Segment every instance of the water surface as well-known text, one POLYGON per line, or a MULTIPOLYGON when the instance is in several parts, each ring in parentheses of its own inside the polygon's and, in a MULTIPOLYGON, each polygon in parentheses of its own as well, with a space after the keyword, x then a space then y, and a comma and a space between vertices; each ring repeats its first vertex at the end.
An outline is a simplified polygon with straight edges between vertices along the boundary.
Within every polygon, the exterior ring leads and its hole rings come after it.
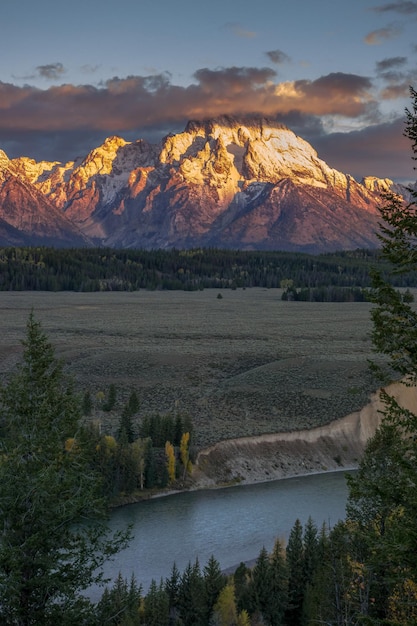
POLYGON ((112 513, 110 526, 114 531, 132 523, 134 536, 129 547, 118 555, 115 561, 105 567, 105 575, 114 579, 120 571, 127 578, 133 573, 146 591, 154 578, 157 582, 169 576, 174 562, 182 572, 189 562, 198 558, 202 568, 213 554, 223 569, 256 559, 262 547, 271 552, 276 538, 286 540, 297 517, 304 524, 310 515, 319 527, 324 523, 332 526, 339 520, 344 518, 347 495, 345 472, 331 472, 252 485, 182 493, 153 499, 120 508, 112 513))

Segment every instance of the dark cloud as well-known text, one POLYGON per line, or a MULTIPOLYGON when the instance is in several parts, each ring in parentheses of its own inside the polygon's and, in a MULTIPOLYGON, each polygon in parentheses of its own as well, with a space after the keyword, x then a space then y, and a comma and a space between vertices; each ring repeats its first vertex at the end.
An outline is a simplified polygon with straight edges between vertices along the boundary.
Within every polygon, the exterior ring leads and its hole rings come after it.
POLYGON ((380 116, 372 82, 369 78, 352 74, 333 73, 313 81, 275 82, 276 72, 270 68, 231 67, 214 70, 202 68, 195 73, 193 83, 185 87, 172 84, 170 74, 159 74, 146 76, 113 77, 101 86, 64 84, 43 90, 28 86, 20 87, 0 82, 0 146, 10 157, 27 156, 40 160, 68 161, 85 155, 110 135, 117 134, 131 141, 141 138, 155 143, 170 132, 181 132, 189 119, 205 119, 223 115, 268 117, 280 121, 313 144, 316 140, 320 148, 327 149, 329 165, 356 175, 362 163, 364 173, 394 177, 401 161, 394 150, 396 165, 392 174, 382 168, 384 150, 386 155, 392 154, 393 134, 381 128, 380 143, 384 148, 377 147, 375 153, 360 143, 368 138, 363 134, 357 136, 357 141, 353 144, 354 135, 350 134, 351 148, 346 135, 325 137, 322 121, 323 116, 348 117, 374 123, 379 120, 380 116), (356 164, 352 172, 351 162, 356 164))
POLYGON ((62 63, 56 63, 38 66, 36 68, 38 75, 49 80, 56 80, 64 74, 65 74, 65 69, 62 63))
POLYGON ((417 174, 413 169, 411 143, 404 135, 405 123, 405 118, 398 118, 392 122, 368 127, 362 130, 345 133, 335 133, 326 135, 310 136, 308 140, 313 144, 320 157, 335 169, 350 174, 359 181, 366 176, 376 176, 380 178, 389 178, 400 182, 403 181, 408 182, 417 180, 417 174))
POLYGON ((378 73, 385 72, 392 69, 404 66, 407 62, 407 57, 391 57, 393 58, 388 58, 381 61, 377 62, 376 67, 378 73))
POLYGON ((278 49, 274 50, 273 50, 265 52, 266 56, 270 59, 271 62, 277 65, 280 65, 286 63, 290 61, 290 58, 282 51, 278 49))
POLYGON ((398 13, 404 15, 417 15, 417 2, 409 1, 403 1, 399 0, 401 1, 386 4, 374 7, 372 10, 379 13, 392 12, 398 13))
POLYGON ((302 102, 299 103, 299 109, 306 113, 318 115, 340 115, 348 117, 356 117, 368 114, 370 110, 374 108, 375 104, 371 99, 372 82, 369 78, 351 74, 337 73, 332 73, 313 81, 300 80, 294 83, 295 90, 302 102))
POLYGON ((385 40, 390 40, 395 38, 399 36, 402 31, 402 27, 397 24, 393 24, 373 31, 367 34, 363 41, 369 45, 377 45, 381 44, 385 40))
POLYGON ((208 90, 217 93, 224 91, 226 93, 246 90, 248 87, 252 87, 258 85, 263 85, 276 76, 276 72, 269 68, 230 67, 214 70, 203 68, 196 71, 194 75, 203 90, 208 90))

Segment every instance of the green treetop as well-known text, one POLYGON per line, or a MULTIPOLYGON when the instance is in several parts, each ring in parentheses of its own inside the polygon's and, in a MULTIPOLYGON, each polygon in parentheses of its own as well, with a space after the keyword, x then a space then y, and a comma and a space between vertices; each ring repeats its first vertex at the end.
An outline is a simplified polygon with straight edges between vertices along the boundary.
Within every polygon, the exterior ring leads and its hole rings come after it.
POLYGON ((109 537, 105 520, 106 504, 99 496, 99 482, 97 474, 91 470, 86 452, 86 435, 80 424, 81 406, 71 387, 66 383, 61 364, 54 356, 54 350, 32 313, 28 321, 22 362, 7 384, 0 389, 0 623, 6 625, 93 624, 92 604, 80 593, 103 579, 100 568, 104 561, 126 545, 128 535, 124 533, 109 537))

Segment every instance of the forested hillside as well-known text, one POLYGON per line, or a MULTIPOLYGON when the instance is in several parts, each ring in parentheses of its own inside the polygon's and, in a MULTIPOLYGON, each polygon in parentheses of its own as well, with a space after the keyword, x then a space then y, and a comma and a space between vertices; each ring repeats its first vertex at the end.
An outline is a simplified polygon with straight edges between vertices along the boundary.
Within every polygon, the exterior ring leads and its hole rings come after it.
MULTIPOLYGON (((272 288, 287 287, 290 283, 294 288, 347 287, 370 287, 370 269, 376 266, 386 279, 391 265, 380 257, 377 251, 360 250, 318 255, 274 251, 264 252, 252 252, 221 249, 167 250, 116 250, 100 248, 60 249, 37 247, 33 248, 0 248, 0 290, 85 291, 135 291, 140 289, 197 290, 208 288, 244 288, 257 287, 272 288)), ((406 276, 395 276, 390 280, 397 286, 417 286, 417 271, 406 276)))

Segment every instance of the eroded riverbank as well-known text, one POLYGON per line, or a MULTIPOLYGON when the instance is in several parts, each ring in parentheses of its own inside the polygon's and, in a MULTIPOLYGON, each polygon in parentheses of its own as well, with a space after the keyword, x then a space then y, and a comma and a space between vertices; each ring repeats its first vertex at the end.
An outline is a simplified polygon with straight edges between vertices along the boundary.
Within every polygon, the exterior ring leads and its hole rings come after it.
MULTIPOLYGON (((356 468, 364 451, 367 440, 373 435, 381 420, 382 405, 379 391, 371 395, 370 401, 364 408, 326 425, 311 429, 251 437, 246 437, 222 441, 199 452, 193 472, 194 488, 203 488, 237 484, 249 484, 303 475, 346 469, 356 468)), ((387 392, 396 398, 401 405, 417 414, 417 396, 416 389, 397 382, 386 387, 387 392)))

